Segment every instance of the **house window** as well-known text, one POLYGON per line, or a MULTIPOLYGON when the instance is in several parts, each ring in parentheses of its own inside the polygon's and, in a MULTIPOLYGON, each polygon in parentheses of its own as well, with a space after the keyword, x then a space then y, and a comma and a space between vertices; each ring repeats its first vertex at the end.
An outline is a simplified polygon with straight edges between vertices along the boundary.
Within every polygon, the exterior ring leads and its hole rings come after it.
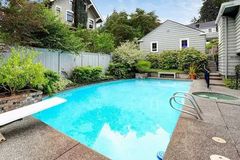
POLYGON ((61 7, 57 6, 56 7, 56 12, 59 16, 61 12, 61 7))
POLYGON ((158 52, 158 42, 151 42, 151 52, 158 52))
POLYGON ((180 39, 180 49, 188 48, 189 46, 189 39, 180 39))
POLYGON ((74 15, 72 11, 67 11, 66 14, 66 18, 67 22, 73 22, 74 18, 74 15))
POLYGON ((90 19, 89 20, 88 28, 91 29, 95 28, 94 27, 94 20, 90 19))

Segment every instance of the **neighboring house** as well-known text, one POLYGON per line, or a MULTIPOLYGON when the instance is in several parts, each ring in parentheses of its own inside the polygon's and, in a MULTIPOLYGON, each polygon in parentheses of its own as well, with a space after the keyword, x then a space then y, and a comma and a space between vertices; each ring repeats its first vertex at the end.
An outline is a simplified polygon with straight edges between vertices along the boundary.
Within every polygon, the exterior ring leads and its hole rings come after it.
POLYGON ((206 33, 206 37, 207 41, 209 41, 213 39, 218 39, 218 35, 217 24, 216 26, 215 21, 209 21, 211 22, 199 23, 195 23, 188 25, 193 28, 198 29, 206 33))
POLYGON ((233 1, 229 2, 223 3, 220 9, 218 16, 216 20, 216 24, 218 25, 219 35, 219 70, 220 74, 225 76, 226 77, 235 75, 235 66, 239 64, 240 64, 240 8, 240 1, 233 1))
POLYGON ((205 52, 206 37, 204 32, 200 30, 191 28, 191 27, 185 25, 169 20, 167 20, 154 30, 145 36, 139 41, 140 45, 140 49, 146 53, 150 53, 150 52, 154 53, 158 53, 164 50, 179 50, 185 48, 192 47, 202 52, 205 52))
MULTIPOLYGON (((49 1, 52 3, 52 8, 57 15, 66 23, 70 25, 72 25, 74 22, 74 13, 72 9, 72 4, 73 0, 53 0, 49 1)), ((103 20, 100 13, 99 12, 96 7, 92 0, 84 0, 85 4, 85 9, 87 13, 88 20, 87 21, 87 26, 85 26, 89 29, 94 29, 96 28, 98 23, 102 23, 103 21, 103 20)), ((31 1, 37 2, 41 2, 44 0, 28 0, 31 1)))

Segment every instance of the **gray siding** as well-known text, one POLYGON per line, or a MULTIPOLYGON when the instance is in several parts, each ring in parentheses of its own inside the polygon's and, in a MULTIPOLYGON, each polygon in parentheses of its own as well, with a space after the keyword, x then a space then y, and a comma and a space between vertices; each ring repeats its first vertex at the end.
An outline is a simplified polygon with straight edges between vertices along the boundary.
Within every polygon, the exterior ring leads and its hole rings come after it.
POLYGON ((179 50, 180 48, 180 39, 189 39, 189 47, 193 47, 196 49, 200 51, 205 52, 206 37, 199 31, 180 24, 169 20, 167 20, 167 21, 144 37, 142 39, 140 43, 140 49, 148 54, 151 50, 151 42, 156 41, 158 41, 158 52, 160 52, 164 50, 179 50))
POLYGON ((234 18, 226 17, 221 17, 218 23, 219 33, 219 70, 220 74, 227 76, 231 76, 235 75, 235 66, 239 64, 240 64, 240 57, 236 54, 240 52, 240 11, 234 20, 234 18))

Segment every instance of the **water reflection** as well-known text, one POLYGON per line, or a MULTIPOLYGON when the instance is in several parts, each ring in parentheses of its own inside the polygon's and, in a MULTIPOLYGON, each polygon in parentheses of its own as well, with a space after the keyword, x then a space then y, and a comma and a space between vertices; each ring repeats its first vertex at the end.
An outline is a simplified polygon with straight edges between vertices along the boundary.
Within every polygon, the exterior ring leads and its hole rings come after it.
POLYGON ((110 124, 104 124, 104 125, 92 147, 92 148, 114 160, 125 160, 129 159, 140 160, 157 160, 157 153, 160 151, 165 151, 170 140, 170 135, 166 131, 161 128, 157 129, 155 133, 153 133, 147 132, 144 136, 138 137, 137 138, 137 133, 129 128, 129 131, 127 135, 123 135, 117 131, 113 131, 109 125, 110 124))

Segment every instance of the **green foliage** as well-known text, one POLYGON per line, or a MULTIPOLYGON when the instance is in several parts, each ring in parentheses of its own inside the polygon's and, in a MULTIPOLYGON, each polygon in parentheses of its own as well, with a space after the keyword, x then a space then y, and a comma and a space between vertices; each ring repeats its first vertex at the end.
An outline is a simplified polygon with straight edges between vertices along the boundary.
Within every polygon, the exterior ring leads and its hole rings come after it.
POLYGON ((213 39, 215 40, 211 40, 208 44, 207 42, 206 47, 208 49, 211 49, 218 46, 218 39, 213 39))
POLYGON ((108 70, 108 74, 109 74, 118 79, 124 79, 130 77, 129 73, 130 73, 128 68, 123 64, 119 63, 110 63, 108 70))
POLYGON ((177 69, 178 67, 178 58, 179 52, 177 51, 171 50, 173 51, 165 51, 161 52, 159 57, 160 59, 160 68, 163 69, 177 69))
POLYGON ((222 3, 230 1, 228 0, 203 0, 203 6, 201 8, 199 14, 200 12, 200 17, 198 21, 198 22, 202 22, 215 21, 217 17, 218 13, 222 3))
POLYGON ((113 36, 109 33, 104 32, 100 32, 97 30, 90 30, 78 28, 78 29, 75 34, 77 37, 82 38, 83 42, 85 46, 84 47, 86 51, 95 52, 107 53, 111 53, 114 49, 114 40, 113 36))
POLYGON ((143 73, 148 72, 150 70, 151 66, 151 62, 143 60, 139 60, 136 65, 136 68, 138 72, 143 73))
POLYGON ((239 79, 238 85, 237 87, 236 79, 232 78, 228 78, 230 79, 224 79, 224 84, 229 88, 233 89, 240 88, 240 81, 239 79))
POLYGON ((105 24, 104 25, 103 30, 112 34, 115 38, 115 43, 118 47, 122 42, 131 41, 135 38, 140 38, 154 29, 160 24, 158 18, 155 14, 156 13, 152 12, 147 13, 143 10, 138 8, 134 13, 130 14, 130 15, 125 12, 118 12, 114 11, 111 16, 108 17, 105 24))
POLYGON ((56 72, 50 70, 46 70, 48 71, 45 71, 44 76, 46 80, 46 83, 41 87, 43 88, 37 88, 43 90, 44 93, 46 94, 50 94, 50 95, 57 92, 64 90, 67 86, 71 85, 72 83, 71 81, 62 77, 56 72))
POLYGON ((236 65, 235 68, 236 74, 240 74, 240 64, 238 65, 236 65))
POLYGON ((0 84, 4 89, 8 91, 12 94, 18 91, 27 87, 35 87, 40 86, 45 84, 44 72, 44 68, 42 64, 38 63, 34 63, 34 60, 37 53, 33 50, 29 50, 24 48, 20 48, 14 49, 15 48, 11 49, 11 54, 9 58, 2 64, 0 64, 0 71, 1 69, 0 76, 0 84))
POLYGON ((73 72, 72 73, 72 78, 70 78, 74 81, 72 82, 79 83, 84 83, 95 82, 101 80, 101 78, 103 74, 102 72, 103 72, 101 67, 93 67, 87 66, 89 67, 78 67, 74 68, 73 72))
POLYGON ((161 61, 160 54, 152 53, 150 53, 146 55, 146 60, 150 62, 151 62, 152 66, 153 69, 157 69, 161 68, 160 63, 161 65, 161 61))
POLYGON ((188 71, 190 66, 193 64, 199 66, 197 67, 201 67, 199 68, 200 70, 202 66, 203 67, 204 64, 207 64, 207 58, 206 54, 200 53, 202 52, 195 50, 197 49, 191 48, 188 48, 181 50, 179 54, 178 59, 179 64, 178 68, 185 71, 188 71))
POLYGON ((12 3, 16 1, 10 1, 12 4, 5 8, 3 6, 0 10, 4 13, 0 22, 1 26, 0 28, 0 32, 5 33, 4 42, 11 45, 19 44, 20 45, 27 46, 42 47, 67 51, 72 51, 76 52, 82 49, 83 45, 80 38, 75 37, 74 32, 70 30, 68 26, 62 23, 58 17, 50 10, 42 4, 36 3, 30 3, 25 0, 21 0, 16 3, 12 3))
POLYGON ((74 27, 76 27, 76 28, 80 26, 83 28, 86 28, 87 22, 87 14, 86 10, 84 6, 85 6, 85 4, 84 0, 73 0, 73 4, 74 18, 74 27))

